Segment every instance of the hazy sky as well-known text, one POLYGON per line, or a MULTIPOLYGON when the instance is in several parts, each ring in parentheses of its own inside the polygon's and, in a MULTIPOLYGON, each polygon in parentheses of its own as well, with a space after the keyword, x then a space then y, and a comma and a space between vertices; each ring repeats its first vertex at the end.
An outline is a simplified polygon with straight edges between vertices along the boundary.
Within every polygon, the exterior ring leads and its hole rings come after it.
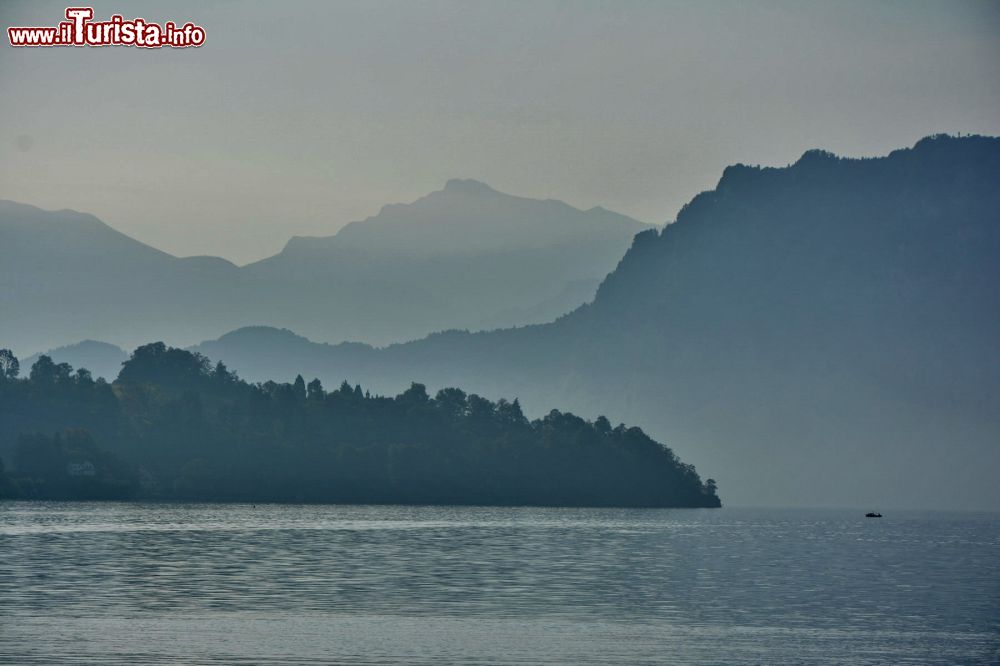
MULTIPOLYGON (((1000 133, 1000 2, 580 2, 138 3, 94 1, 97 20, 118 13, 157 22, 190 20, 207 28, 207 44, 199 49, 74 48, 18 49, 0 45, 0 197, 38 205, 88 211, 136 238, 178 255, 216 254, 241 262, 275 253, 290 235, 334 233, 342 224, 374 214, 383 204, 416 199, 454 177, 477 178, 511 194, 562 199, 584 209, 598 204, 649 222, 665 223, 697 192, 714 186, 724 166, 736 162, 784 165, 814 146, 849 155, 881 154, 935 132, 1000 133)), ((0 24, 56 25, 66 3, 2 2, 0 24)))

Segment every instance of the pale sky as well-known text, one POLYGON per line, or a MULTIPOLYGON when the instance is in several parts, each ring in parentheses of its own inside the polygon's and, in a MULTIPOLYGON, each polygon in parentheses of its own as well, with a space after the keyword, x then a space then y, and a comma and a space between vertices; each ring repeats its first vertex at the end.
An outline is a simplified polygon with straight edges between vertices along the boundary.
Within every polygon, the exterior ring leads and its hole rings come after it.
MULTIPOLYGON (((159 23, 192 21, 207 28, 207 42, 199 49, 74 48, 16 49, 0 44, 0 197, 40 206, 87 211, 140 240, 177 255, 216 254, 241 263, 275 253, 291 235, 331 234, 344 224, 374 214, 386 203, 411 201, 457 177, 479 179, 502 191, 538 198, 557 198, 582 208, 598 205, 654 223, 667 222, 694 194, 714 186, 726 164, 785 165, 815 146, 846 155, 880 155, 936 132, 1000 134, 1000 2, 430 2, 282 3, 202 2, 139 3, 94 1, 96 20, 118 13, 159 23)), ((0 24, 56 25, 62 18, 66 3, 0 2, 0 24)))

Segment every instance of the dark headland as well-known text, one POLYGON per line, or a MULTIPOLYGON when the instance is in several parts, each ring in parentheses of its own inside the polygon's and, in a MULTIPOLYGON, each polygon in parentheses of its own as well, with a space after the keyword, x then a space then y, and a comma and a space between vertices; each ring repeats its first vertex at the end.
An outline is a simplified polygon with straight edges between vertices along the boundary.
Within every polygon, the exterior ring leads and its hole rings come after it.
POLYGON ((328 393, 318 380, 249 384, 219 363, 214 367, 198 354, 156 343, 137 348, 112 384, 42 355, 22 379, 16 359, 4 349, 0 389, 0 449, 15 465, 6 475, 0 466, 0 496, 28 499, 143 499, 219 501, 683 507, 720 507, 714 480, 702 481, 694 469, 636 427, 612 426, 604 416, 591 421, 554 410, 541 419, 528 421, 516 400, 494 402, 456 388, 442 389, 432 398, 421 383, 394 397, 377 396, 346 383, 328 393))

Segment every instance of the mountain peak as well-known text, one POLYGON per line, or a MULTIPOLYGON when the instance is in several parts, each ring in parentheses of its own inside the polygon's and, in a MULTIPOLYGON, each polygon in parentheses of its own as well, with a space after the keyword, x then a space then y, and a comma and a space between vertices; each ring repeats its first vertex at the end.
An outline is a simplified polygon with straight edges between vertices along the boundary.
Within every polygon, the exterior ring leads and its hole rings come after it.
POLYGON ((450 179, 445 183, 444 191, 449 192, 461 192, 474 194, 489 193, 496 193, 496 190, 483 182, 472 179, 450 179))
POLYGON ((254 326, 247 326, 228 332, 217 340, 229 342, 252 340, 265 340, 271 342, 291 343, 310 342, 307 338, 299 335, 288 329, 270 326, 258 325, 254 326))

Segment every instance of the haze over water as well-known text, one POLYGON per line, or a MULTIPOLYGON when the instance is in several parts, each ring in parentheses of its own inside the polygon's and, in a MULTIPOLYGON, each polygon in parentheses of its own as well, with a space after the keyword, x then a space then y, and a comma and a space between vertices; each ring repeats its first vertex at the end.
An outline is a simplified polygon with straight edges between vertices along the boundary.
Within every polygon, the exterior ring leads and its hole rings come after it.
POLYGON ((856 510, 648 510, 449 507, 40 503, 0 502, 0 662, 6 663, 691 663, 995 663, 1000 656, 1000 514, 897 512, 875 521, 856 510))

